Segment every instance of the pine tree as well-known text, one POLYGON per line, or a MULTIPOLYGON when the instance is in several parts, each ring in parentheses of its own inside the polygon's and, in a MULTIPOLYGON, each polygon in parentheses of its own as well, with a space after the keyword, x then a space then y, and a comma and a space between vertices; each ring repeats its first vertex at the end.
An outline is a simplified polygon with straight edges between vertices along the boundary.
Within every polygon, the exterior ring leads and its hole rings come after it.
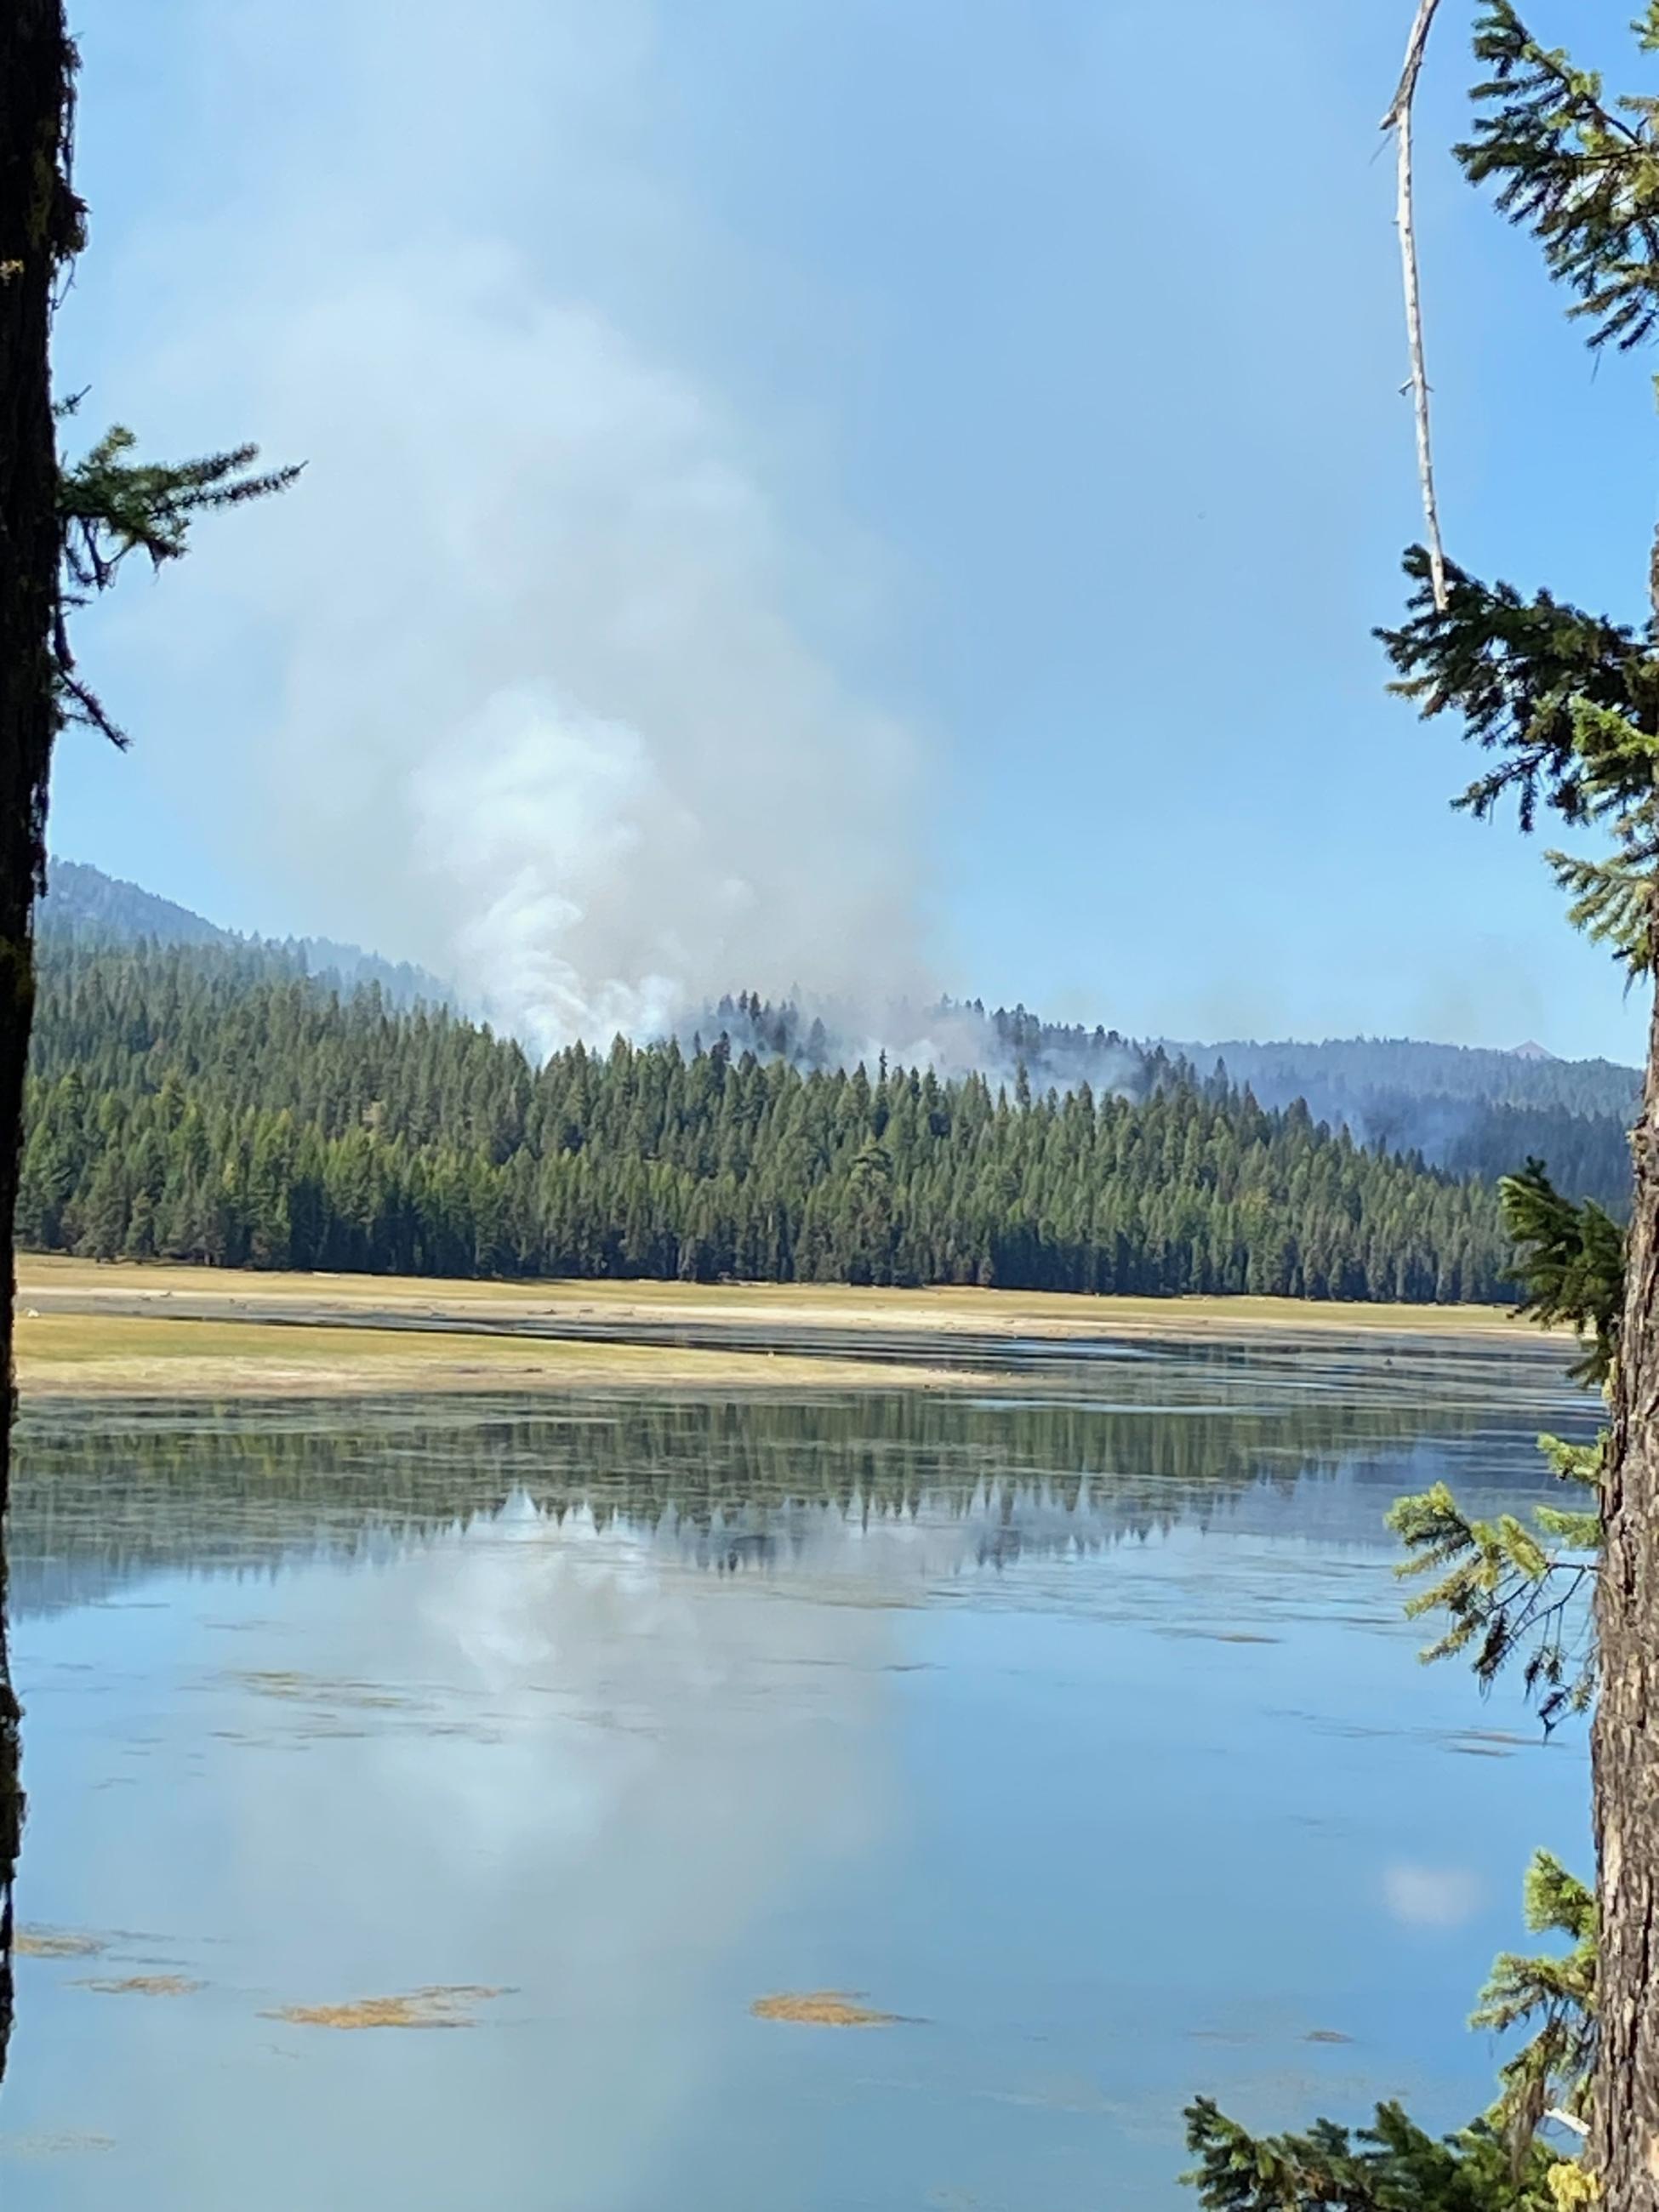
MULTIPOLYGON (((1543 1854, 1528 1880, 1528 1923, 1571 1939, 1565 1954, 1499 1959, 1474 2018, 1478 2026, 1532 2030, 1505 2069, 1492 2125, 1444 2147, 1449 2162, 1436 2165, 1401 2113, 1382 2111, 1364 2149, 1325 2122, 1307 2136, 1257 2140, 1204 2104, 1188 2115, 1200 2196, 1218 2212, 1264 2205, 1603 2203, 1615 2212, 1653 2212, 1659 2204, 1659 1967, 1650 1935, 1659 1917, 1659 1725, 1649 1693, 1659 1556, 1659 1012, 1656 1006, 1635 1152, 1636 1188, 1628 1243, 1603 1209, 1565 1200, 1535 1158, 1503 1187, 1506 1218, 1517 1243, 1525 1312, 1575 1326, 1587 1347, 1577 1373, 1609 1397, 1611 1429, 1589 1449, 1541 1439, 1559 1476, 1593 1492, 1596 1509, 1542 1509, 1535 1527, 1468 1520, 1444 1487, 1400 1503, 1394 1518, 1412 1553, 1406 1570, 1438 1574, 1412 1609, 1443 1613, 1448 1626, 1425 1656, 1468 1651, 1484 1680, 1519 1656, 1547 1722, 1595 1698, 1596 1896, 1543 1854), (1543 2162, 1533 2134, 1546 2110, 1592 2116, 1588 2163, 1543 2162), (1595 1577, 1593 1633, 1574 1623, 1580 1584, 1595 1577), (1508 2142, 1508 2164, 1492 2163, 1497 2136, 1508 2142)), ((1480 816, 1512 798, 1528 831, 1541 805, 1604 834, 1608 857, 1548 854, 1573 923, 1610 947, 1634 979, 1658 969, 1659 541, 1640 628, 1502 584, 1486 586, 1422 548, 1407 557, 1416 592, 1405 623, 1383 635, 1403 692, 1431 715, 1451 709, 1495 760, 1458 802, 1480 816)), ((1457 152, 1474 181, 1494 185, 1502 211, 1533 231, 1594 346, 1631 349, 1659 337, 1659 100, 1645 94, 1608 101, 1599 78, 1534 40, 1509 0, 1489 0, 1478 20, 1475 131, 1457 152)), ((1659 52, 1659 3, 1633 27, 1640 52, 1659 52)))
MULTIPOLYGON (((1537 1955, 1505 1954, 1497 1959, 1470 2025, 1500 2033, 1526 2028, 1527 2040, 1504 2062, 1493 2107, 1462 2134, 1436 2144, 1395 2105, 1378 2107, 1374 2128, 1357 2134, 1322 2118, 1305 2135, 1258 2138, 1204 2099, 1188 2108, 1188 2145, 1200 2161, 1188 2176, 1207 2212, 1266 2212, 1266 2208, 1341 2208, 1341 2212, 1416 2212, 1446 2204, 1486 2212, 1571 2212, 1599 2194, 1591 2170, 1540 2140, 1541 2125, 1585 2132, 1600 2054, 1598 1909, 1593 1893, 1546 1852, 1537 1854, 1527 1877, 1524 1914, 1532 1931, 1566 1937, 1571 1948, 1537 1955)), ((1468 1653, 1484 1686, 1517 1656, 1546 1726, 1589 1705, 1597 1674, 1594 1638, 1580 1601, 1603 1539, 1601 1511, 1537 1508, 1534 1530, 1508 1515, 1489 1523, 1467 1518, 1444 1485, 1397 1502, 1389 1521, 1408 1548, 1401 1575, 1438 1577, 1409 1602, 1408 1614, 1442 1613, 1446 1628, 1422 1655, 1428 1661, 1468 1653)), ((1538 1161, 1505 1185, 1505 1222, 1516 1243, 1522 1310, 1547 1323, 1570 1318, 1591 1344, 1578 1373, 1584 1382, 1608 1375, 1623 1291, 1622 1255, 1607 1252, 1591 1207, 1573 1209, 1553 1189, 1538 1161), (1600 1248, 1605 1270, 1587 1267, 1584 1255, 1600 1248)), ((1597 1489, 1606 1438, 1586 1449, 1545 1437, 1540 1441, 1559 1479, 1597 1489)))
MULTIPOLYGON (((1451 710, 1494 762, 1470 784, 1459 803, 1482 817, 1512 799, 1526 830, 1545 806, 1573 828, 1595 828, 1612 850, 1607 858, 1550 854, 1574 923, 1607 945, 1632 976, 1651 980, 1659 959, 1659 910, 1653 894, 1659 859, 1659 544, 1640 625, 1583 610, 1549 592, 1485 584, 1451 565, 1437 594, 1430 556, 1419 549, 1407 562, 1418 589, 1404 623, 1383 635, 1402 691, 1431 715, 1451 710)), ((1659 2212, 1659 1964, 1651 1934, 1659 1923, 1659 1717, 1649 1692, 1659 1571, 1659 1009, 1656 1008, 1634 1153, 1636 1171, 1625 1304, 1611 1357, 1612 1425, 1601 1477, 1605 1552, 1596 1593, 1600 1686, 1595 1727, 1595 1780, 1601 1939, 1598 2057, 1591 2166, 1611 2212, 1659 2212)), ((1647 93, 1609 99, 1599 77, 1534 40, 1509 0, 1489 0, 1479 17, 1474 51, 1484 67, 1472 137, 1457 152, 1472 180, 1494 187, 1499 210, 1536 237, 1592 347, 1632 350, 1659 335, 1659 104, 1647 93)), ((1650 0, 1633 28, 1640 53, 1659 53, 1659 0, 1650 0)))
POLYGON ((1266 1114, 1250 1100, 1169 1076, 1164 1088, 1139 1100, 1079 1092, 993 1107, 985 1085, 891 1066, 884 1081, 653 1045, 595 1056, 577 1046, 532 1073, 519 1048, 441 1010, 399 1009, 304 976, 291 959, 236 949, 48 942, 42 947, 18 1234, 40 1249, 106 1249, 114 1185, 103 1164, 115 1155, 129 1202, 124 1250, 176 1258, 470 1274, 734 1274, 747 1279, 963 1282, 1075 1291, 1238 1291, 1246 1285, 1316 1297, 1495 1298, 1509 1278, 1495 1191, 1352 1143, 1303 1113, 1266 1114))
MULTIPOLYGON (((48 787, 54 738, 65 719, 84 719, 120 743, 123 736, 75 666, 68 631, 72 609, 110 586, 129 554, 140 550, 158 566, 183 554, 191 522, 200 513, 282 489, 290 474, 258 475, 251 447, 174 465, 138 461, 130 431, 111 429, 72 467, 59 465, 56 423, 75 403, 54 408, 50 354, 53 307, 65 273, 84 242, 85 211, 70 177, 76 56, 59 0, 14 0, 0 12, 0 1234, 7 1255, 0 1328, 0 1514, 8 1492, 13 1395, 11 1246, 21 1172, 22 1092, 34 998, 33 907, 44 879, 48 787)), ((10 1948, 13 1876, 22 1815, 17 1778, 17 1713, 0 1628, 0 2068, 11 2021, 10 1948)))

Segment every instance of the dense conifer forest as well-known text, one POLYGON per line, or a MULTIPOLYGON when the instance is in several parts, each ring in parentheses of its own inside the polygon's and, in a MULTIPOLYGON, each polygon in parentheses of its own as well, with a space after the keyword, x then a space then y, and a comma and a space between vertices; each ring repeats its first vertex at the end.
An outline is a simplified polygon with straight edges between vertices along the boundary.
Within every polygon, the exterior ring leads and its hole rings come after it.
MULTIPOLYGON (((712 1002, 678 1024, 680 1048, 689 1055, 725 1036, 735 1057, 786 1058, 806 1073, 875 1066, 884 1047, 892 1062, 933 1067, 943 1077, 981 1073, 994 1089, 1016 1087, 1022 1066, 1034 1092, 1088 1085, 1097 1093, 1144 1096, 1175 1079, 1249 1087, 1260 1104, 1282 1109, 1303 1099, 1313 1115, 1370 1148, 1415 1156, 1455 1176, 1494 1182, 1532 1156, 1546 1159, 1557 1188, 1575 1199, 1590 1197, 1622 1218, 1631 1194, 1630 1131, 1640 1088, 1636 1071, 1603 1060, 1567 1062, 1540 1051, 1504 1052, 1400 1040, 1167 1045, 1141 1043, 1107 1027, 1052 1023, 1021 1006, 988 1008, 979 1000, 887 1005, 874 1012, 823 1002, 809 1008, 744 990, 712 1002)), ((304 972, 343 992, 376 982, 392 1006, 413 1008, 420 1001, 477 1015, 444 981, 421 968, 325 939, 244 939, 185 908, 83 864, 54 858, 40 923, 41 939, 88 952, 120 945, 212 945, 243 955, 248 969, 284 980, 304 972)))
POLYGON ((1506 1261, 1491 1188, 1358 1146, 1295 1105, 1279 1112, 1163 1062, 1139 1097, 1036 1091, 1020 1073, 1007 1087, 892 1066, 810 1069, 715 1040, 695 1053, 674 1043, 562 1051, 537 1069, 519 1047, 441 1008, 400 1009, 375 987, 347 995, 255 948, 69 945, 45 943, 18 1229, 25 1246, 102 1256, 164 1256, 215 1264, 476 1275, 597 1276, 973 1285, 1095 1291, 1275 1293, 1319 1297, 1462 1301, 1501 1296, 1506 1261))
MULTIPOLYGON (((1603 1060, 1569 1062, 1540 1052, 1509 1052, 1400 1040, 1348 1039, 1308 1042, 1146 1045, 1105 1028, 1049 1023, 1023 1007, 988 1009, 978 1000, 894 1011, 893 1034, 926 1042, 921 1059, 981 1070, 1012 1083, 1022 1063, 1036 1089, 1089 1082, 1097 1089, 1145 1091, 1176 1072, 1250 1090, 1261 1105, 1288 1108, 1300 1098, 1319 1119, 1372 1148, 1420 1156, 1430 1164, 1494 1182, 1532 1156, 1546 1158, 1558 1188, 1577 1199, 1589 1197, 1622 1218, 1628 1206, 1632 1178, 1629 1133, 1640 1099, 1638 1072, 1603 1060)), ((852 1065, 860 1054, 855 1019, 817 1015, 745 992, 708 1010, 702 1030, 811 1067, 852 1065)))

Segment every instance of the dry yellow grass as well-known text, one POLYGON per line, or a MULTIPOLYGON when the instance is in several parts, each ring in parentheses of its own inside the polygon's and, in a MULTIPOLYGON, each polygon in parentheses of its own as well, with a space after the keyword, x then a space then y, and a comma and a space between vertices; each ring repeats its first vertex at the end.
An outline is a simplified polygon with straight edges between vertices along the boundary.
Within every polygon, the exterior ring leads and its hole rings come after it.
POLYGON ((455 2028, 474 2025, 470 2008, 507 1993, 502 1989, 482 1985, 432 1985, 405 1994, 313 2006, 285 2006, 264 2015, 293 2024, 351 2031, 386 2027, 415 2029, 455 2028))
POLYGON ((833 1285, 765 1285, 571 1280, 514 1282, 215 1269, 171 1264, 99 1261, 25 1253, 18 1255, 19 1303, 89 1294, 208 1302, 231 1315, 239 1302, 502 1318, 509 1315, 623 1321, 632 1316, 741 1323, 787 1322, 799 1326, 913 1328, 996 1334, 1172 1334, 1232 1328, 1409 1330, 1431 1334, 1524 1330, 1503 1307, 1326 1303, 1271 1297, 1139 1297, 965 1288, 890 1289, 833 1285))
POLYGON ((947 1382, 987 1381, 923 1367, 762 1352, 737 1352, 413 1331, 273 1325, 256 1321, 185 1319, 145 1314, 28 1311, 26 1300, 15 1329, 20 1385, 26 1397, 100 1395, 238 1396, 428 1391, 647 1389, 787 1390, 939 1386, 947 1382))
POLYGON ((14 1947, 17 1955, 58 1959, 82 1959, 97 1955, 108 1948, 105 1939, 80 1932, 26 1927, 16 1932, 14 1947))
POLYGON ((783 1993, 759 1997, 750 2006, 752 2015, 763 2020, 814 2026, 866 2028, 899 2024, 899 2016, 870 2008, 854 1994, 832 1990, 790 1994, 783 1993))

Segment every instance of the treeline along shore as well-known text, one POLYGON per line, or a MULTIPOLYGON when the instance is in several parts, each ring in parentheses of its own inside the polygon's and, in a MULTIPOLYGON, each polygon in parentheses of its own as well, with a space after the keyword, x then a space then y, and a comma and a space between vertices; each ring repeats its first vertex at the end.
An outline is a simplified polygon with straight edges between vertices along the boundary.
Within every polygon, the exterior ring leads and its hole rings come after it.
POLYGON ((375 988, 347 994, 235 948, 73 946, 44 945, 17 1233, 22 1246, 100 1258, 163 1258, 223 1266, 481 1277, 555 1277, 963 1285, 1148 1295, 1261 1295, 1362 1301, 1488 1302, 1505 1296, 1508 1255, 1491 1183, 1358 1145, 1297 1104, 1268 1111, 1249 1092, 1170 1068, 1140 1097, 1035 1090, 897 1066, 808 1069, 716 1042, 568 1048, 536 1067, 518 1044, 442 1008, 396 1006, 375 988))

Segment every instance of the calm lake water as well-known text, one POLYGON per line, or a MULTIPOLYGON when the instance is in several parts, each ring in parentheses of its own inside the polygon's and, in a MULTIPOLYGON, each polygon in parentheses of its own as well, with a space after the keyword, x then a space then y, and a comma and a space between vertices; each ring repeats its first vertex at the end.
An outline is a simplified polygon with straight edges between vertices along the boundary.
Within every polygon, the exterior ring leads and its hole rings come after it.
POLYGON ((1182 2205, 1180 2107, 1201 2088, 1256 2123, 1279 2124, 1402 2093, 1431 2124, 1455 2124, 1487 2100, 1494 2051, 1462 2026, 1492 1953, 1520 1937, 1519 1882, 1535 1844, 1585 1861, 1589 1776, 1577 1728, 1545 1744, 1513 1693, 1483 1701, 1462 1668, 1418 1667, 1381 1516, 1395 1494, 1443 1476, 1486 1510, 1548 1494, 1534 1432, 1588 1433, 1593 1407, 1562 1383, 1559 1354, 1329 1343, 1248 1352, 1141 1346, 1024 1372, 1017 1403, 958 1395, 736 1401, 456 1400, 358 1405, 66 1407, 30 1416, 12 1528, 16 1674, 27 1711, 18 2026, 0 2106, 0 2191, 19 2211, 279 2212, 366 2203, 536 2212, 782 2212, 791 2208, 1062 2212, 1182 2205), (445 1987, 450 2029, 343 2032, 282 2013, 445 1987), (755 1999, 817 1989, 857 1992, 896 2023, 850 2030, 755 2018, 755 1999))

